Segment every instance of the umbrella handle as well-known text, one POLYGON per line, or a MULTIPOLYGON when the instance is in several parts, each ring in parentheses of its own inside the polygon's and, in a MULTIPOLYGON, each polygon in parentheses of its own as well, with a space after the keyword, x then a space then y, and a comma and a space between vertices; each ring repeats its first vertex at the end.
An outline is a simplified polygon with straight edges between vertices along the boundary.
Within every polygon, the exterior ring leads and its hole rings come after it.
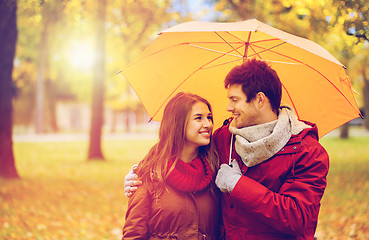
POLYGON ((232 162, 232 155, 233 141, 233 133, 231 136, 230 148, 229 155, 229 165, 232 166, 231 164, 232 162))

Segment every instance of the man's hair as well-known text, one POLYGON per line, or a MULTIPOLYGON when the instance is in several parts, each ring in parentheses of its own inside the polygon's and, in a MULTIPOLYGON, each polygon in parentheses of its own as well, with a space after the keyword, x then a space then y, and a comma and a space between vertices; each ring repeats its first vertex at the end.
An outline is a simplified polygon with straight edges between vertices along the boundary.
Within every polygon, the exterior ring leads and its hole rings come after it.
POLYGON ((263 92, 269 100, 273 111, 277 114, 281 103, 282 91, 282 85, 280 80, 275 70, 270 67, 266 62, 260 60, 254 59, 250 59, 242 64, 234 67, 227 75, 224 82, 225 88, 229 88, 229 86, 234 84, 238 84, 242 85, 242 89, 246 96, 248 102, 255 98, 258 92, 263 92))

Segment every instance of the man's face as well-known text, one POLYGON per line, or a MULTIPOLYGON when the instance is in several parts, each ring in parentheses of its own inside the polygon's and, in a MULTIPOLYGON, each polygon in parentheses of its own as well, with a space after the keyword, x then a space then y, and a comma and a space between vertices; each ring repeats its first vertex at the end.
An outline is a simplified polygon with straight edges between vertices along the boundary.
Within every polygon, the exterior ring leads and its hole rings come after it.
POLYGON ((234 118, 233 122, 237 128, 241 128, 255 125, 259 124, 260 112, 257 106, 256 99, 251 100, 250 102, 246 102, 247 98, 245 94, 242 90, 242 85, 238 84, 230 85, 227 91, 227 96, 229 99, 229 104, 227 108, 227 111, 231 112, 234 118))

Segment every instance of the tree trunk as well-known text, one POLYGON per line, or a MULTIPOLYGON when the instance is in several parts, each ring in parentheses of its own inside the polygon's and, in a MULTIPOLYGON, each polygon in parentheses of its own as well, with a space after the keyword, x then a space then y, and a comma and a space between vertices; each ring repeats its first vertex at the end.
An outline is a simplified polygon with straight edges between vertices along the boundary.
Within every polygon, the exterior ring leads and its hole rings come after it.
MULTIPOLYGON (((36 133, 43 133, 45 130, 44 124, 45 108, 45 89, 44 77, 45 75, 45 67, 47 59, 48 51, 48 21, 43 19, 43 29, 41 35, 41 39, 39 47, 39 53, 40 53, 39 57, 37 82, 36 89, 36 111, 35 118, 36 116, 35 123, 36 133)), ((46 14, 43 12, 43 18, 46 19, 46 14)))
POLYGON ((104 87, 105 73, 105 29, 106 7, 106 0, 97 0, 97 22, 96 29, 97 27, 96 49, 97 57, 96 55, 95 65, 94 69, 95 69, 92 98, 92 114, 90 132, 90 141, 88 155, 88 160, 104 159, 101 148, 101 140, 103 120, 104 87))
POLYGON ((17 4, 16 0, 0 0, 0 68, 0 142, 0 176, 6 178, 20 178, 16 168, 13 150, 12 131, 12 99, 14 91, 12 79, 13 61, 14 61, 17 37, 17 33, 16 14, 17 4))
POLYGON ((126 132, 129 133, 131 132, 131 125, 130 118, 131 110, 129 107, 125 110, 126 114, 126 132))
POLYGON ((47 100, 45 103, 45 110, 47 106, 46 116, 47 114, 47 121, 48 130, 54 133, 58 132, 58 127, 56 115, 56 91, 56 87, 53 83, 49 77, 46 79, 45 86, 45 96, 47 100))
POLYGON ((112 109, 111 126, 111 133, 116 133, 116 128, 119 115, 119 111, 114 109, 113 111, 112 109))
POLYGON ((369 79, 367 79, 365 75, 363 75, 364 77, 363 95, 364 101, 364 124, 366 129, 369 129, 369 79))
POLYGON ((345 123, 345 124, 341 126, 340 131, 340 138, 343 139, 348 139, 349 137, 349 123, 345 123))

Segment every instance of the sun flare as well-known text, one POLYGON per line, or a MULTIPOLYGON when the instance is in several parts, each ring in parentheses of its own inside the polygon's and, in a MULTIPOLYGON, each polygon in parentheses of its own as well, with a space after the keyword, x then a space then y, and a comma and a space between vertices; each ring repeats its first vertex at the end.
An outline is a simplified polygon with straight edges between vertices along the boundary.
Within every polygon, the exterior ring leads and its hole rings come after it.
POLYGON ((95 57, 95 54, 92 42, 85 40, 87 41, 82 41, 78 42, 76 41, 71 43, 71 45, 70 49, 68 53, 68 57, 70 62, 73 66, 82 70, 91 70, 93 66, 95 57))

